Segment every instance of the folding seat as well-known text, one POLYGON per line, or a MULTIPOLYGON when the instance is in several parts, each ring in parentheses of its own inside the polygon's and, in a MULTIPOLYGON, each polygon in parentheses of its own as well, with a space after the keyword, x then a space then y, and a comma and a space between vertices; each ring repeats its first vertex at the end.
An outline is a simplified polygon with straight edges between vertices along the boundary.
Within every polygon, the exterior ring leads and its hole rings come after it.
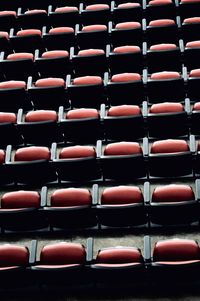
POLYGON ((192 174, 192 152, 186 140, 171 139, 163 140, 155 141, 152 145, 150 149, 149 160, 149 170, 150 176, 155 177, 172 177, 170 178, 176 177, 187 176, 192 174))
POLYGON ((81 12, 81 21, 83 25, 102 24, 108 25, 107 24, 111 17, 111 13, 110 6, 107 4, 93 4, 84 6, 81 12))
POLYGON ((116 74, 126 72, 136 72, 140 73, 142 72, 143 64, 143 57, 142 52, 139 46, 126 45, 128 46, 123 46, 115 47, 109 54, 108 60, 110 69, 112 74, 116 74))
POLYGON ((200 32, 199 34, 200 26, 200 17, 190 17, 192 18, 187 18, 183 20, 182 27, 182 33, 183 39, 186 43, 187 42, 198 40, 200 39, 200 32))
POLYGON ((3 112, 17 112, 19 108, 30 109, 31 105, 27 97, 26 88, 26 82, 22 81, 18 81, 10 80, 12 81, 8 81, 0 82, 0 99, 1 97, 0 110, 3 112))
POLYGON ((141 225, 146 223, 146 215, 145 211, 144 204, 143 194, 140 188, 135 186, 116 186, 114 187, 105 188, 101 195, 96 209, 97 215, 99 221, 101 226, 112 227, 125 227, 141 225))
POLYGON ((47 11, 44 9, 29 9, 31 10, 27 10, 24 12, 23 13, 21 9, 17 17, 18 26, 23 29, 28 29, 32 28, 33 23, 34 24, 34 28, 38 29, 42 29, 43 26, 47 26, 49 23, 47 11))
POLYGON ((182 66, 181 59, 181 55, 180 48, 178 47, 174 44, 155 44, 157 45, 153 45, 148 49, 147 54, 147 60, 148 72, 151 73, 160 71, 164 70, 169 71, 173 70, 174 71, 181 71, 182 66))
POLYGON ((153 20, 155 20, 159 18, 166 19, 176 19, 176 8, 175 4, 173 0, 155 0, 153 1, 149 1, 146 7, 146 17, 148 21, 153 20))
POLYGON ((106 25, 100 24, 92 24, 94 25, 89 25, 81 27, 79 26, 78 30, 77 31, 77 42, 80 49, 105 49, 109 41, 108 29, 106 25))
POLYGON ((18 115, 18 122, 17 126, 24 139, 25 144, 48 145, 49 145, 53 142, 57 142, 62 141, 64 140, 59 129, 58 122, 58 115, 56 111, 48 110, 37 110, 35 111, 31 111, 25 114, 24 119, 23 116, 23 111, 19 112, 21 116, 18 115))
POLYGON ((37 51, 35 58, 35 64, 38 72, 40 73, 41 77, 60 77, 65 79, 67 74, 71 73, 71 69, 68 51, 64 50, 53 50, 51 51, 47 51, 42 53, 40 56, 38 52, 37 51))
POLYGON ((200 266, 200 251, 198 243, 196 241, 188 239, 181 239, 175 238, 173 239, 159 241, 154 245, 152 262, 151 265, 152 276, 160 282, 164 280, 164 283, 168 282, 167 285, 181 283, 187 284, 194 281, 198 275, 200 266))
POLYGON ((70 47, 74 46, 75 42, 75 35, 74 28, 72 27, 66 27, 62 26, 64 27, 59 27, 51 28, 47 33, 47 28, 43 28, 43 38, 45 47, 48 51, 51 50, 65 50, 69 51, 70 49, 70 47))
MULTIPOLYGON (((185 184, 169 184, 171 185, 156 186, 152 193, 150 197, 149 210, 149 214, 151 223, 164 226, 171 225, 179 225, 190 224, 198 221, 199 217, 199 195, 195 196, 195 192, 193 190, 192 186, 185 184)), ((197 179, 196 184, 196 191, 198 191, 199 182, 197 179)))
POLYGON ((189 17, 193 17, 200 16, 199 9, 200 11, 200 1, 198 0, 181 0, 179 4, 179 9, 180 15, 182 19, 189 17))
POLYGON ((41 30, 37 29, 23 29, 25 30, 20 30, 16 32, 13 30, 11 30, 10 35, 10 39, 11 45, 15 52, 29 52, 34 53, 36 49, 42 49, 44 48, 42 34, 41 30))
POLYGON ((152 105, 149 109, 149 112, 147 116, 147 120, 148 132, 150 137, 166 138, 173 137, 178 137, 190 134, 189 133, 188 115, 184 107, 181 103, 166 102, 164 103, 160 103, 152 105))
POLYGON ((31 77, 28 84, 28 92, 30 96, 30 98, 34 105, 34 109, 45 109, 58 110, 59 106, 69 107, 68 97, 67 93, 65 80, 61 78, 54 78, 48 77, 50 78, 45 78, 37 80, 34 84, 31 77))
POLYGON ((65 141, 67 141, 77 143, 93 143, 97 141, 101 136, 101 131, 100 116, 99 112, 95 109, 85 109, 85 108, 70 110, 65 114, 64 113, 64 108, 60 108, 60 120, 59 118, 60 129, 64 136, 65 141))
POLYGON ((68 86, 69 98, 71 102, 72 107, 77 108, 83 108, 81 107, 90 108, 99 108, 101 104, 101 103, 105 102, 104 88, 104 84, 103 79, 99 76, 85 76, 81 77, 77 77, 72 80, 68 82, 68 86))
POLYGON ((104 149, 101 150, 100 157, 100 163, 102 168, 103 174, 104 179, 127 180, 145 177, 146 175, 146 167, 144 159, 143 150, 140 144, 135 142, 118 142, 112 143, 106 145, 104 149))
POLYGON ((121 74, 116 74, 111 77, 107 84, 107 88, 108 98, 109 104, 114 106, 117 105, 121 105, 125 104, 130 105, 137 105, 141 104, 144 99, 144 89, 142 79, 140 74, 136 73, 119 73, 121 74))
POLYGON ((199 135, 200 133, 200 102, 196 102, 193 107, 192 109, 191 116, 191 134, 195 135, 199 135))
POLYGON ((137 22, 124 22, 115 24, 113 24, 113 26, 111 30, 111 43, 112 43, 114 47, 125 45, 134 45, 139 46, 141 47, 143 39, 143 32, 142 28, 141 23, 137 22))
POLYGON ((120 141, 120 140, 124 139, 127 141, 131 141, 140 138, 144 137, 145 133, 144 128, 144 119, 141 110, 139 106, 131 105, 122 105, 118 106, 110 107, 103 118, 103 123, 104 127, 105 137, 108 140, 116 140, 120 141))
POLYGON ((49 148, 45 147, 33 146, 28 147, 18 148, 15 152, 13 160, 12 161, 11 155, 12 147, 7 148, 7 160, 5 165, 7 172, 11 174, 13 179, 15 183, 32 184, 38 184, 38 183, 42 184, 48 182, 55 181, 57 178, 56 174, 52 168, 51 159, 51 153, 49 148))
POLYGON ((150 21, 146 29, 146 36, 148 45, 152 45, 162 43, 175 43, 175 45, 178 41, 179 36, 178 33, 178 27, 176 23, 173 19, 158 19, 150 21))
POLYGON ((72 61, 74 69, 76 76, 92 75, 96 75, 103 76, 105 72, 106 72, 108 68, 107 63, 105 51, 102 49, 86 49, 84 50, 79 50, 77 54, 73 54, 72 59, 72 61))
POLYGON ((80 16, 78 7, 74 6, 68 6, 56 7, 54 11, 52 11, 52 6, 49 6, 49 20, 50 24, 54 27, 63 27, 61 26, 68 27, 72 27, 74 28, 76 24, 80 23, 80 16))
POLYGON ((78 287, 82 284, 86 284, 89 279, 85 276, 86 256, 86 248, 82 245, 78 243, 64 242, 57 243, 43 246, 40 252, 40 258, 36 264, 37 265, 32 266, 31 269, 34 281, 40 285, 43 285, 48 288, 48 290, 55 288, 61 288, 78 287))
POLYGON ((200 50, 200 40, 198 41, 193 41, 186 43, 184 51, 184 59, 185 65, 186 65, 188 70, 193 70, 191 69, 199 68, 200 66, 199 60, 200 50))
POLYGON ((28 77, 31 75, 35 77, 36 75, 34 65, 34 55, 31 53, 25 53, 21 52, 23 53, 13 53, 6 56, 5 53, 2 53, 0 63, 0 69, 1 67, 3 73, 5 74, 6 80, 22 80, 27 81, 28 77))
POLYGON ((44 208, 45 214, 48 218, 52 229, 56 229, 56 228, 68 230, 71 229, 77 229, 88 228, 93 227, 97 225, 96 213, 93 209, 93 199, 91 191, 87 189, 83 188, 65 188, 56 190, 51 194, 50 198, 50 202, 48 206, 44 208))
POLYGON ((180 73, 176 72, 166 71, 162 71, 164 72, 159 72, 151 74, 151 75, 147 82, 147 89, 148 99, 150 103, 158 103, 166 101, 171 102, 183 102, 185 98, 185 94, 184 81, 180 73))
POLYGON ((54 153, 53 165, 54 163, 54 168, 57 172, 59 181, 81 181, 81 182, 100 178, 101 176, 95 148, 92 146, 83 146, 77 145, 75 146, 71 146, 62 148, 58 154, 54 153))
POLYGON ((15 27, 16 25, 17 15, 16 11, 12 10, 3 10, 5 11, 0 11, 0 29, 1 31, 5 31, 9 32, 10 29, 15 27))
POLYGON ((2 146, 6 146, 9 144, 17 145, 22 143, 22 137, 18 130, 17 125, 17 117, 15 113, 12 113, 0 112, 0 134, 1 138, 0 145, 2 146))
POLYGON ((187 84, 188 91, 187 89, 187 95, 190 99, 192 101, 198 101, 200 98, 199 92, 200 74, 200 69, 194 69, 189 72, 189 76, 187 84))
POLYGON ((113 19, 115 23, 128 22, 128 21, 130 22, 134 20, 135 21, 141 22, 143 16, 143 12, 142 7, 140 3, 136 3, 130 2, 126 1, 128 2, 117 4, 119 5, 114 6, 113 11, 113 19))
POLYGON ((105 248, 98 251, 95 261, 91 266, 93 278, 97 284, 102 286, 109 287, 109 290, 113 285, 115 289, 123 287, 137 287, 138 289, 138 284, 142 281, 144 281, 144 260, 140 249, 133 247, 129 247, 117 246, 115 247, 105 248))
POLYGON ((0 221, 0 225, 3 231, 27 231, 40 229, 48 226, 48 222, 41 210, 45 204, 46 200, 46 196, 47 190, 44 186, 41 191, 42 192, 32 191, 28 190, 28 191, 21 190, 8 192, 3 194, 1 198, 0 221))
POLYGON ((0 31, 0 51, 4 51, 4 52, 8 53, 12 52, 11 47, 12 49, 10 42, 10 40, 8 32, 4 31, 0 31))

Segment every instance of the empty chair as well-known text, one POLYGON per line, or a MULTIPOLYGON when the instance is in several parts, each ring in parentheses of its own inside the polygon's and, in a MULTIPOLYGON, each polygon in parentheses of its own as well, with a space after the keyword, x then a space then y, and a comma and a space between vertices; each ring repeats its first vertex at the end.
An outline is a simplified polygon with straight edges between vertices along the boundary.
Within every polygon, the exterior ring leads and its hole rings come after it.
POLYGON ((14 53, 10 54, 7 56, 2 56, 2 60, 0 62, 0 66, 7 80, 24 80, 26 81, 30 75, 35 76, 36 76, 35 72, 34 63, 34 56, 32 53, 28 53, 24 52, 26 53, 14 53))
POLYGON ((193 41, 186 43, 184 51, 184 57, 185 63, 187 67, 188 70, 191 70, 196 68, 200 68, 199 58, 200 52, 200 40, 196 41, 193 41))
POLYGON ((113 19, 115 23, 125 22, 132 21, 132 20, 140 22, 142 19, 143 14, 142 7, 140 3, 136 3, 130 2, 127 1, 127 2, 116 5, 113 10, 113 19))
POLYGON ((191 186, 184 184, 169 184, 171 185, 158 186, 154 189, 151 197, 149 210, 150 214, 150 219, 152 223, 162 225, 169 225, 190 224, 194 222, 198 221, 198 201, 193 190, 191 186))
POLYGON ((141 46, 143 39, 143 33, 141 23, 137 22, 121 22, 123 23, 118 23, 114 26, 113 27, 111 31, 111 43, 112 43, 114 47, 125 45, 134 45, 141 46))
POLYGON ((23 29, 25 30, 20 30, 15 33, 12 35, 10 35, 10 41, 13 48, 15 52, 29 52, 34 53, 36 49, 43 49, 43 43, 42 34, 41 30, 37 29, 23 29))
POLYGON ((126 72, 137 72, 141 73, 142 72, 143 64, 143 59, 142 52, 139 46, 128 45, 126 46, 122 46, 116 47, 109 53, 108 62, 109 60, 109 65, 112 74, 116 74, 126 72))
POLYGON ((81 188, 66 188, 62 189, 55 190, 52 194, 50 198, 50 202, 49 206, 44 209, 49 221, 52 228, 72 229, 93 227, 97 225, 96 215, 92 207, 93 199, 92 201, 92 196, 91 192, 87 189, 81 188))
POLYGON ((114 187, 105 188, 101 195, 101 197, 97 206, 97 213, 98 219, 101 225, 102 226, 121 227, 141 225, 146 223, 146 218, 145 213, 143 196, 142 192, 140 188, 135 186, 118 186, 114 187))
POLYGON ((43 38, 45 47, 48 51, 51 50, 65 50, 69 51, 70 49, 70 47, 74 46, 75 40, 75 34, 74 29, 73 27, 69 27, 61 26, 63 27, 58 27, 52 28, 48 31, 47 32, 47 28, 45 33, 43 33, 43 38))
POLYGON ((31 108, 31 105, 27 97, 26 92, 26 82, 22 81, 17 81, 12 80, 8 81, 0 82, 0 96, 2 101, 0 103, 0 110, 3 112, 17 112, 19 108, 23 108, 26 109, 31 108))
POLYGON ((25 231, 34 230, 46 227, 48 225, 47 221, 41 211, 43 199, 42 192, 40 193, 36 191, 30 191, 18 190, 20 191, 15 191, 4 193, 1 198, 0 220, 0 224, 4 231, 6 230, 13 231, 25 231))
POLYGON ((103 76, 103 75, 107 70, 107 64, 105 52, 103 49, 87 49, 83 50, 80 50, 77 54, 73 55, 72 60, 76 76, 91 75, 98 75, 103 76))
POLYGON ((17 128, 17 117, 15 113, 0 112, 0 134, 1 138, 0 145, 3 146, 10 144, 16 145, 22 143, 22 138, 17 128))
POLYGON ((79 243, 63 242, 53 244, 44 246, 42 247, 40 254, 40 258, 36 265, 31 267, 31 271, 34 278, 36 282, 40 284, 49 285, 48 288, 59 287, 71 287, 78 286, 82 283, 87 283, 87 277, 85 278, 86 251, 85 247, 79 243))
POLYGON ((66 75, 71 72, 69 57, 69 55, 68 51, 64 50, 54 50, 50 51, 42 52, 41 56, 37 57, 35 60, 36 67, 38 72, 40 73, 41 77, 57 77, 66 78, 66 75))
POLYGON ((107 84, 108 102, 109 100, 110 105, 121 105, 125 104, 130 105, 136 105, 141 104, 144 99, 144 89, 142 79, 140 74, 136 73, 119 73, 121 74, 116 74, 112 76, 110 80, 107 84))
POLYGON ((149 23, 146 30, 147 38, 148 45, 152 45, 162 43, 175 43, 175 45, 178 41, 178 28, 176 22, 172 19, 157 19, 149 22, 149 23))
POLYGON ((24 121, 23 119, 19 121, 18 122, 17 126, 21 134, 23 135, 24 141, 27 144, 46 145, 50 145, 52 142, 61 141, 63 140, 58 126, 58 115, 56 111, 48 110, 37 110, 35 111, 31 111, 25 114, 24 121))
POLYGON ((187 113, 184 108, 184 106, 180 103, 167 102, 165 103, 161 103, 152 105, 149 109, 149 114, 148 112, 147 120, 149 135, 151 137, 161 137, 165 138, 182 136, 187 135, 189 134, 189 130, 188 117, 187 113))
POLYGON ((29 82, 28 92, 30 96, 31 101, 33 102, 35 110, 36 109, 45 109, 58 110, 59 106, 64 105, 62 106, 67 107, 69 106, 65 80, 62 78, 54 78, 48 77, 50 78, 45 78, 37 80, 35 83, 29 82))
POLYGON ((106 25, 100 24, 92 24, 94 25, 90 25, 84 26, 77 31, 77 39, 78 45, 80 48, 81 49, 105 49, 107 44, 108 44, 109 39, 108 38, 108 29, 106 25))
POLYGON ((49 12, 49 18, 50 24, 54 27, 60 27, 64 26, 68 27, 73 27, 80 22, 79 12, 78 7, 74 6, 63 6, 59 7, 56 7, 55 10, 52 11, 52 6, 49 12))
POLYGON ((188 84, 187 82, 188 86, 187 94, 191 101, 197 101, 199 100, 199 96, 198 89, 200 81, 200 69, 194 69, 189 72, 188 84))
POLYGON ((152 0, 154 1, 149 1, 146 7, 146 13, 147 19, 148 21, 153 20, 160 19, 158 18, 167 19, 174 19, 175 21, 176 15, 176 9, 175 4, 173 0, 152 0))
POLYGON ((64 111, 60 120, 59 119, 61 132, 65 135, 64 136, 65 141, 80 143, 80 142, 85 143, 90 143, 95 142, 99 139, 101 134, 100 129, 100 117, 99 112, 95 109, 89 109, 81 108, 79 109, 69 110, 65 116, 64 111))
POLYGON ((145 177, 146 171, 144 160, 143 152, 142 148, 139 143, 133 142, 117 142, 115 143, 111 143, 106 145, 104 150, 101 155, 100 160, 101 165, 104 179, 108 179, 123 180, 145 177))
POLYGON ((187 175, 191 175, 192 171, 192 154, 189 145, 185 140, 169 139, 167 140, 162 140, 153 142, 150 150, 149 159, 149 168, 150 176, 157 177, 178 177, 187 175))
POLYGON ((200 39, 199 28, 200 30, 200 17, 191 17, 183 20, 182 27, 182 35, 185 42, 193 41, 198 40, 200 39))
POLYGON ((103 24, 107 25, 107 24, 111 17, 111 13, 110 8, 108 4, 103 4, 96 4, 86 5, 81 12, 81 20, 83 24, 84 25, 99 24, 103 24))
POLYGON ((58 172, 58 177, 60 181, 85 181, 94 179, 98 179, 101 176, 99 167, 96 156, 96 151, 94 147, 90 146, 83 146, 78 145, 72 146, 62 148, 58 155, 55 157, 53 162, 55 170, 58 172))
POLYGON ((39 183, 44 183, 54 181, 57 179, 56 174, 53 170, 50 160, 51 160, 51 154, 49 148, 36 146, 32 146, 30 147, 25 147, 17 149, 14 155, 14 159, 11 161, 11 154, 8 154, 9 159, 6 163, 6 168, 8 172, 10 172, 13 178, 16 183, 30 184, 39 183))
POLYGON ((135 105, 122 105, 118 106, 114 106, 109 108, 106 115, 104 116, 103 120, 105 136, 107 140, 119 140, 117 141, 124 139, 128 141, 130 141, 139 138, 144 137, 144 120, 140 107, 135 105))
POLYGON ((77 108, 99 108, 101 104, 105 101, 104 90, 104 86, 103 79, 99 76, 84 76, 82 77, 78 77, 74 78, 68 86, 69 96, 71 103, 72 107, 77 108))
POLYGON ((180 71, 182 67, 181 60, 181 55, 179 47, 178 47, 174 44, 163 44, 165 43, 161 44, 152 45, 147 52, 147 64, 149 73, 151 73, 164 70, 169 71, 173 70, 176 71, 180 71), (159 64, 157 63, 159 60, 159 64))
POLYGON ((12 10, 3 10, 5 11, 0 11, 0 30, 3 31, 9 31, 12 27, 13 29, 16 25, 17 15, 16 11, 12 10))
POLYGON ((21 12, 18 16, 17 20, 19 27, 24 29, 28 29, 32 28, 33 23, 34 25, 34 27, 38 29, 42 29, 43 26, 48 25, 48 15, 46 10, 42 9, 31 9, 24 12, 21 12))
POLYGON ((172 102, 180 102, 184 101, 185 98, 184 81, 181 75, 177 72, 164 71, 162 72, 153 73, 148 80, 147 84, 147 88, 148 98, 150 103, 157 103, 165 101, 172 102))
POLYGON ((200 128, 199 124, 200 120, 200 102, 196 102, 193 107, 192 109, 191 120, 191 134, 195 135, 199 135, 200 133, 200 128))
POLYGON ((200 6, 200 1, 196 0, 181 0, 179 6, 180 15, 182 19, 188 18, 189 17, 193 17, 200 16, 199 12, 200 6))

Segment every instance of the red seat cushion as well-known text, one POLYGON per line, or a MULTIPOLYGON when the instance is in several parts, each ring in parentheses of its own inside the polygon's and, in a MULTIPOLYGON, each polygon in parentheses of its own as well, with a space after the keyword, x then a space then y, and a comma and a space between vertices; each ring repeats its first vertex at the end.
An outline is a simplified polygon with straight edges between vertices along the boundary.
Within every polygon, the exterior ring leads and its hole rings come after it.
POLYGON ((43 53, 41 57, 44 58, 56 58, 65 57, 69 57, 69 55, 68 51, 62 50, 51 50, 53 51, 48 51, 43 53))
POLYGON ((101 204, 104 205, 115 205, 132 204, 139 203, 143 202, 143 196, 141 191, 139 187, 131 186, 117 186, 115 187, 105 188, 102 194, 101 199, 101 204))
POLYGON ((55 111, 47 110, 39 110, 37 111, 32 111, 27 113, 25 117, 25 121, 28 122, 32 122, 49 121, 57 121, 58 119, 57 113, 55 111))
POLYGON ((159 20, 154 20, 149 22, 149 26, 156 27, 164 26, 168 26, 175 25, 175 21, 171 19, 157 19, 159 20))
POLYGON ((78 77, 73 80, 73 84, 76 85, 99 85, 103 83, 103 81, 101 77, 97 76, 85 76, 81 77, 78 77))
POLYGON ((25 89, 26 87, 26 83, 24 81, 20 81, 10 80, 11 81, 0 82, 0 89, 14 89, 21 88, 25 89))
POLYGON ((7 122, 11 123, 15 123, 17 122, 17 118, 15 114, 16 113, 1 113, 0 111, 0 123, 7 123, 7 122))
POLYGON ((141 115, 141 108, 140 110, 139 106, 133 105, 122 105, 118 106, 112 107, 108 110, 108 116, 116 117, 121 116, 130 116, 141 115))
POLYGON ((36 35, 41 37, 42 35, 42 34, 41 30, 35 29, 24 29, 26 30, 21 30, 17 32, 17 36, 20 37, 27 36, 36 35))
POLYGON ((55 12, 59 13, 72 12, 78 11, 78 8, 73 6, 66 6, 64 7, 60 7, 55 9, 55 12))
POLYGON ((34 191, 15 191, 13 192, 9 192, 4 194, 1 199, 1 208, 3 209, 7 209, 26 208, 39 208, 40 206, 40 196, 38 192, 34 191))
POLYGON ((43 160, 50 160, 50 152, 48 148, 46 147, 33 146, 29 147, 26 147, 18 149, 15 154, 14 159, 16 161, 26 161, 43 160))
POLYGON ((65 85, 65 81, 61 78, 43 78, 45 79, 40 79, 35 82, 35 87, 64 87, 65 85))
POLYGON ((193 110, 195 110, 199 111, 200 109, 200 102, 198 102, 194 104, 193 110))
POLYGON ((196 40, 198 41, 193 41, 186 43, 186 47, 189 48, 200 48, 200 40, 196 40))
POLYGON ((34 57, 35 56, 31 53, 15 53, 11 54, 7 56, 7 60, 18 60, 29 59, 33 61, 34 57))
POLYGON ((153 143, 151 149, 151 153, 172 153, 185 152, 189 151, 189 147, 186 141, 182 140, 175 140, 169 139, 167 140, 163 140, 157 141, 153 143))
POLYGON ((200 69, 193 69, 195 70, 191 70, 189 74, 189 77, 200 77, 200 69))
POLYGON ((5 162, 5 151, 1 149, 0 150, 0 164, 6 163, 5 162))
POLYGON ((49 34, 63 34, 74 33, 74 29, 71 27, 55 27, 57 28, 53 28, 49 30, 49 34))
POLYGON ((90 109, 80 108, 82 109, 77 109, 71 110, 67 112, 66 117, 68 119, 77 119, 94 118, 99 118, 99 112, 95 109, 90 109))
POLYGON ((92 25, 84 26, 82 27, 82 31, 85 32, 101 31, 107 31, 107 27, 106 25, 96 24, 97 25, 92 25))
POLYGON ((81 158, 92 157, 96 157, 96 153, 95 149, 91 146, 69 146, 71 147, 66 147, 61 150, 59 157, 61 159, 66 159, 81 158))
POLYGON ((188 18, 184 19, 183 23, 189 24, 200 23, 200 17, 190 17, 192 18, 188 18))
POLYGON ((143 262, 143 258, 141 252, 137 248, 131 247, 116 247, 114 248, 109 248, 102 250, 99 251, 97 255, 96 260, 97 263, 114 264, 133 263, 141 263, 143 262))
POLYGON ((16 17, 17 14, 16 11, 12 11, 4 10, 5 11, 0 11, 0 17, 3 16, 12 16, 16 17))
POLYGON ((109 10, 109 5, 105 4, 94 4, 86 6, 86 8, 85 9, 90 11, 97 10, 109 10))
POLYGON ((171 4, 172 2, 172 0, 152 0, 154 1, 149 1, 149 5, 155 6, 154 5, 156 6, 157 5, 162 5, 171 4))
POLYGON ((9 35, 8 32, 0 31, 0 37, 2 38, 6 38, 8 40, 9 39, 9 35))
POLYGON ((128 46, 120 46, 113 49, 113 53, 137 53, 141 51, 140 47, 138 46, 132 46, 126 45, 128 46))
POLYGON ((142 149, 139 143, 133 142, 118 142, 114 143, 111 143, 106 146, 104 151, 104 155, 109 155, 113 156, 118 155, 129 155, 140 154, 142 153, 142 149))
POLYGON ((14 245, 8 244, 2 244, 4 245, 0 245, 0 267, 19 266, 27 266, 29 262, 29 252, 27 248, 23 246, 14 245))
POLYGON ((87 56, 100 55, 104 55, 105 53, 106 52, 102 49, 87 49, 83 50, 80 50, 78 53, 79 56, 87 56))
POLYGON ((172 184, 170 185, 160 186, 156 187, 154 191, 153 190, 152 201, 155 202, 177 202, 194 200, 196 198, 192 189, 189 185, 179 184, 172 184))
POLYGON ((141 79, 141 78, 140 74, 136 73, 120 73, 122 74, 117 74, 112 76, 111 81, 114 82, 123 82, 136 81, 140 81, 141 79))
POLYGON ((41 252, 40 256, 40 260, 42 264, 53 265, 77 264, 81 264, 85 263, 86 259, 86 253, 85 249, 82 245, 78 243, 62 242, 63 243, 58 243, 50 245, 44 246, 41 252))
POLYGON ((152 45, 150 48, 150 50, 157 51, 164 51, 177 49, 177 46, 174 44, 170 44, 162 43, 164 44, 160 44, 152 45))
POLYGON ((200 0, 181 0, 181 3, 193 3, 200 2, 200 0))
POLYGON ((178 72, 164 71, 162 72, 158 72, 154 73, 151 75, 151 79, 155 80, 172 79, 177 79, 181 77, 179 73, 178 72))
POLYGON ((173 113, 180 112, 184 111, 184 108, 182 104, 178 103, 171 103, 165 102, 167 103, 161 103, 152 105, 150 109, 150 113, 156 114, 163 113, 173 113))
POLYGON ((121 9, 122 7, 122 9, 125 8, 133 8, 142 6, 138 3, 126 2, 128 3, 122 3, 117 6, 117 7, 121 9))
POLYGON ((47 14, 46 10, 38 9, 32 9, 34 10, 29 10, 24 13, 24 14, 28 15, 39 14, 47 14))
POLYGON ((138 22, 124 22, 116 24, 115 28, 120 30, 129 29, 136 29, 141 28, 141 24, 138 22))
POLYGON ((198 245, 194 240, 184 239, 170 239, 168 240, 156 242, 153 253, 153 260, 156 261, 180 261, 199 260, 200 258, 200 250, 198 245))
POLYGON ((54 191, 51 197, 51 206, 58 207, 67 207, 78 206, 91 205, 92 201, 92 197, 90 192, 88 189, 76 188, 64 188, 66 189, 61 189, 54 191))

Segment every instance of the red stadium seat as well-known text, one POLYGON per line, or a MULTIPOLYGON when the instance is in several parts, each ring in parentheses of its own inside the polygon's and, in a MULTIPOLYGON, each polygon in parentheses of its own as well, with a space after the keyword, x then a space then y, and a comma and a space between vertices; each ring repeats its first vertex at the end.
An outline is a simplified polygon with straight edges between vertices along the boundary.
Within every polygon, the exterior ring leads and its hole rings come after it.
POLYGON ((75 41, 75 34, 74 29, 75 28, 71 27, 61 26, 63 27, 58 27, 52 28, 44 33, 43 36, 45 47, 48 50, 65 50, 69 51, 71 46, 73 46, 75 41))
POLYGON ((34 53, 36 49, 42 49, 43 47, 42 33, 41 30, 37 29, 33 28, 35 29, 26 29, 17 31, 14 35, 10 36, 10 37, 11 44, 16 53, 17 52, 29 52, 34 53))
POLYGON ((28 29, 32 28, 32 24, 34 24, 34 27, 38 29, 42 29, 43 26, 48 25, 48 15, 46 10, 42 9, 30 9, 32 10, 28 10, 23 13, 18 14, 18 16, 17 20, 20 28, 27 29, 28 29))

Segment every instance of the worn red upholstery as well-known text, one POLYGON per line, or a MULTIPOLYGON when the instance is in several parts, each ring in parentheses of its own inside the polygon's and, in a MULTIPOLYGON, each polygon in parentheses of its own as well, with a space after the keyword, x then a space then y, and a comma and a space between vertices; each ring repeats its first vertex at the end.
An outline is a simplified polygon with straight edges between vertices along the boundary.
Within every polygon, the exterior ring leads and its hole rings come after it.
POLYGON ((50 152, 48 148, 47 147, 31 146, 32 147, 27 147, 21 148, 17 150, 14 157, 14 161, 26 161, 43 160, 50 160, 50 152))
POLYGON ((166 140, 163 140, 157 141, 153 143, 151 149, 151 153, 172 153, 185 152, 189 151, 189 147, 186 141, 182 140, 170 139, 166 140))
POLYGON ((115 187, 105 188, 102 194, 101 199, 101 204, 104 205, 119 205, 130 204, 139 203, 143 202, 143 196, 141 191, 139 187, 131 186, 117 186, 115 187))
POLYGON ((85 76, 81 77, 78 77, 73 80, 73 84, 76 85, 99 85, 103 83, 103 81, 101 77, 97 76, 85 76))
POLYGON ((0 82, 0 89, 10 89, 21 88, 25 89, 26 87, 26 83, 24 81, 20 81, 10 80, 11 81, 0 82))
POLYGON ((20 190, 22 191, 17 191, 5 193, 2 197, 1 200, 1 208, 4 209, 8 209, 27 208, 39 208, 40 206, 40 196, 38 192, 34 191, 26 191, 20 190))
POLYGON ((35 29, 23 29, 25 30, 21 30, 17 32, 17 36, 20 37, 27 36, 36 35, 41 37, 42 35, 42 34, 41 30, 35 29))
POLYGON ((88 189, 76 188, 67 188, 63 189, 55 190, 51 196, 51 206, 56 207, 67 207, 78 206, 91 205, 92 201, 92 197, 90 192, 88 189))
POLYGON ((5 267, 22 266, 27 266, 29 262, 29 253, 28 249, 24 246, 15 245, 7 244, 3 244, 5 245, 0 245, 0 266, 1 268, 5 267))
POLYGON ((115 143, 111 143, 106 146, 104 151, 104 155, 112 156, 119 155, 129 155, 140 154, 142 153, 142 149, 139 143, 133 142, 117 142, 115 143))
POLYGON ((192 189, 189 185, 179 184, 170 184, 172 185, 159 186, 154 189, 152 196, 152 201, 155 202, 173 202, 190 201, 195 199, 195 197, 194 193, 192 189))
POLYGON ((17 118, 15 114, 16 113, 10 113, 4 112, 6 113, 0 112, 0 123, 5 123, 9 122, 10 123, 15 123, 17 122, 17 118))
POLYGON ((57 87, 61 86, 59 87, 64 87, 65 85, 65 81, 61 78, 43 78, 45 79, 40 79, 35 82, 35 87, 53 87, 53 86, 57 87))
POLYGON ((65 57, 69 57, 69 55, 68 51, 62 50, 51 50, 53 51, 48 51, 43 53, 41 57, 44 58, 56 58, 65 57))
POLYGON ((112 76, 111 81, 114 82, 125 82, 136 81, 140 81, 141 79, 141 78, 140 74, 136 73, 120 73, 122 74, 117 74, 112 76))
POLYGON ((141 51, 140 47, 138 46, 131 46, 127 45, 125 46, 120 46, 113 49, 113 53, 136 53, 141 51))
POLYGON ((47 110, 39 110, 37 111, 32 111, 27 113, 25 117, 25 121, 27 122, 31 122, 48 121, 57 121, 58 119, 57 113, 55 111, 47 110))
POLYGON ((64 159, 81 158, 92 157, 96 157, 96 153, 95 149, 91 146, 69 146, 71 147, 66 147, 61 150, 59 157, 60 159, 64 159))
POLYGON ((99 114, 97 110, 95 109, 88 109, 83 108, 79 109, 76 109, 68 111, 66 115, 66 119, 77 119, 94 118, 99 118, 99 114))
POLYGON ((134 29, 141 28, 141 24, 138 22, 124 22, 116 24, 115 28, 119 30, 130 29, 134 29))
POLYGON ((172 103, 164 102, 166 103, 161 103, 152 105, 150 109, 150 113, 158 114, 161 113, 176 113, 184 111, 184 108, 182 104, 178 103, 172 103))
POLYGON ((119 105, 121 106, 117 106, 111 107, 108 111, 108 116, 116 117, 123 116, 130 116, 141 115, 141 108, 140 110, 139 106, 133 105, 119 105))

